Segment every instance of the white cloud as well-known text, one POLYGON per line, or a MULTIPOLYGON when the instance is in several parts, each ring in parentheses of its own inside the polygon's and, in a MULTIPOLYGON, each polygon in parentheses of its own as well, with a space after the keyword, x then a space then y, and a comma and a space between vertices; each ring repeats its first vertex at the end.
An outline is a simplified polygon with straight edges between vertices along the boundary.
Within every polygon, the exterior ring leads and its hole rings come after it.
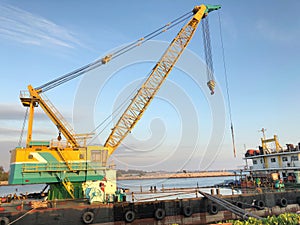
POLYGON ((49 47, 50 46, 55 46, 67 48, 73 48, 78 45, 82 44, 75 38, 73 33, 62 27, 44 18, 13 6, 4 4, 0 4, 0 38, 18 42, 24 44, 49 47))

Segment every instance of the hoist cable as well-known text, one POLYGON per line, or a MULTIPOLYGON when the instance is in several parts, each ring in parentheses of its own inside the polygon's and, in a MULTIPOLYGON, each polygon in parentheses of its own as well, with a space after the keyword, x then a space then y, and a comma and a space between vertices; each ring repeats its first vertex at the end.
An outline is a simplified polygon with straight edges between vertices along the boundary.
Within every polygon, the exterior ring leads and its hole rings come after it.
MULTIPOLYGON (((139 85, 137 85, 137 89, 136 87, 121 104, 108 116, 90 133, 92 133, 96 132, 103 124, 107 122, 109 118, 112 118, 113 121, 122 111, 123 113, 123 108, 128 101, 134 93, 138 91, 139 87, 143 84, 149 75, 148 75, 141 81, 139 85)), ((103 128, 103 129, 96 134, 92 139, 93 140, 90 140, 88 144, 91 144, 100 134, 104 132, 104 130, 111 124, 107 123, 103 128)))
MULTIPOLYGON (((192 12, 188 12, 160 28, 152 32, 132 43, 106 56, 110 56, 112 58, 110 59, 115 58, 129 51, 147 41, 166 31, 180 23, 192 15, 192 12)), ((45 92, 64 83, 73 79, 83 74, 104 64, 103 62, 103 58, 101 58, 80 68, 76 70, 66 74, 56 79, 46 83, 34 89, 40 90, 43 92, 45 92)))
POLYGON ((214 72, 213 65, 211 49, 211 45, 210 32, 209 28, 208 17, 204 17, 202 21, 202 29, 203 35, 204 49, 206 62, 207 78, 209 80, 214 80, 214 75, 213 77, 214 72))
POLYGON ((227 97, 228 107, 230 120, 231 126, 231 132, 233 148, 234 157, 236 157, 236 150, 235 143, 234 132, 232 116, 231 103, 230 99, 229 88, 227 72, 225 58, 225 53, 223 41, 222 30, 221 20, 220 16, 220 12, 218 11, 219 24, 220 36, 222 52, 223 61, 224 73, 225 77, 225 81, 227 97))

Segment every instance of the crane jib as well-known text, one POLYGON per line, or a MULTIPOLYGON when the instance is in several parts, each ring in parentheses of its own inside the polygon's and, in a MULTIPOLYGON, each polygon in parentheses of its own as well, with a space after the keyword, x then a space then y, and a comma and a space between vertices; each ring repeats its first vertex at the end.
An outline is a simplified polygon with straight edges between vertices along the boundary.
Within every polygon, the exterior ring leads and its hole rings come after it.
POLYGON ((122 115, 112 130, 112 131, 104 145, 108 150, 108 154, 111 155, 115 150, 119 146, 123 140, 133 128, 138 121, 142 116, 145 111, 157 92, 169 74, 184 50, 185 50, 202 18, 206 17, 209 12, 216 10, 220 8, 220 6, 208 6, 202 5, 200 6, 196 6, 193 11, 194 15, 190 21, 182 28, 166 50, 161 58, 154 67, 152 71, 147 79, 139 90, 134 97, 131 102, 122 115))

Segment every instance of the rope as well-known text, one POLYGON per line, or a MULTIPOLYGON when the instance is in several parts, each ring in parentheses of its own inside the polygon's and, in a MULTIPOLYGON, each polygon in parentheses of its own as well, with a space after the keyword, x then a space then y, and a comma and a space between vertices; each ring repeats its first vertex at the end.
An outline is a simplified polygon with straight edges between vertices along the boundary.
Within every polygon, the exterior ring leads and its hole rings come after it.
POLYGON ((231 103, 230 99, 229 90, 228 79, 226 66, 225 59, 225 53, 223 41, 222 30, 220 15, 220 12, 218 11, 219 24, 220 36, 222 51, 223 64, 225 77, 226 90, 227 96, 228 106, 230 119, 231 127, 231 131, 232 141, 233 147, 234 157, 236 157, 236 149, 235 144, 234 131, 232 118, 231 103))
POLYGON ((13 221, 7 224, 10 225, 18 221, 27 215, 34 210, 36 209, 34 208, 28 211, 24 214, 18 218, 13 221))
POLYGON ((27 107, 26 110, 23 123, 21 132, 18 144, 18 146, 21 146, 22 141, 25 128, 26 120, 27 122, 28 111, 29 107, 27 107))

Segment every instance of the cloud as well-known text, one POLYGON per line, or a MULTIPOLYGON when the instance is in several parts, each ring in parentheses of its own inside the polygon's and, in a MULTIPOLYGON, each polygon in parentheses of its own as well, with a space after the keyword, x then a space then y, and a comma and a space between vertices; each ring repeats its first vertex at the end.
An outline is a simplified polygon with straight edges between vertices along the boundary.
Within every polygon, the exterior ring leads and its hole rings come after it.
MULTIPOLYGON (((19 138, 19 137, 21 133, 21 129, 12 128, 8 127, 0 127, 0 139, 2 135, 4 138, 11 137, 19 138)), ((54 134, 53 130, 49 129, 35 129, 34 132, 39 134, 40 135, 52 135, 54 134)))
MULTIPOLYGON (((25 108, 19 105, 15 104, 6 104, 0 103, 0 121, 3 120, 5 121, 10 120, 22 121, 24 120, 25 112, 26 111, 25 108)), ((41 111, 36 111, 35 114, 35 119, 40 120, 46 120, 47 118, 43 112, 41 111)))
POLYGON ((55 46, 67 48, 73 48, 78 45, 82 44, 75 38, 73 33, 62 27, 44 18, 13 6, 4 4, 0 4, 0 22, 0 38, 6 39, 24 44, 49 47, 50 46, 55 46))
POLYGON ((1 144, 0 159, 0 166, 3 166, 6 172, 7 171, 9 170, 10 154, 10 150, 14 149, 16 146, 17 142, 11 141, 1 141, 0 144, 1 144))

